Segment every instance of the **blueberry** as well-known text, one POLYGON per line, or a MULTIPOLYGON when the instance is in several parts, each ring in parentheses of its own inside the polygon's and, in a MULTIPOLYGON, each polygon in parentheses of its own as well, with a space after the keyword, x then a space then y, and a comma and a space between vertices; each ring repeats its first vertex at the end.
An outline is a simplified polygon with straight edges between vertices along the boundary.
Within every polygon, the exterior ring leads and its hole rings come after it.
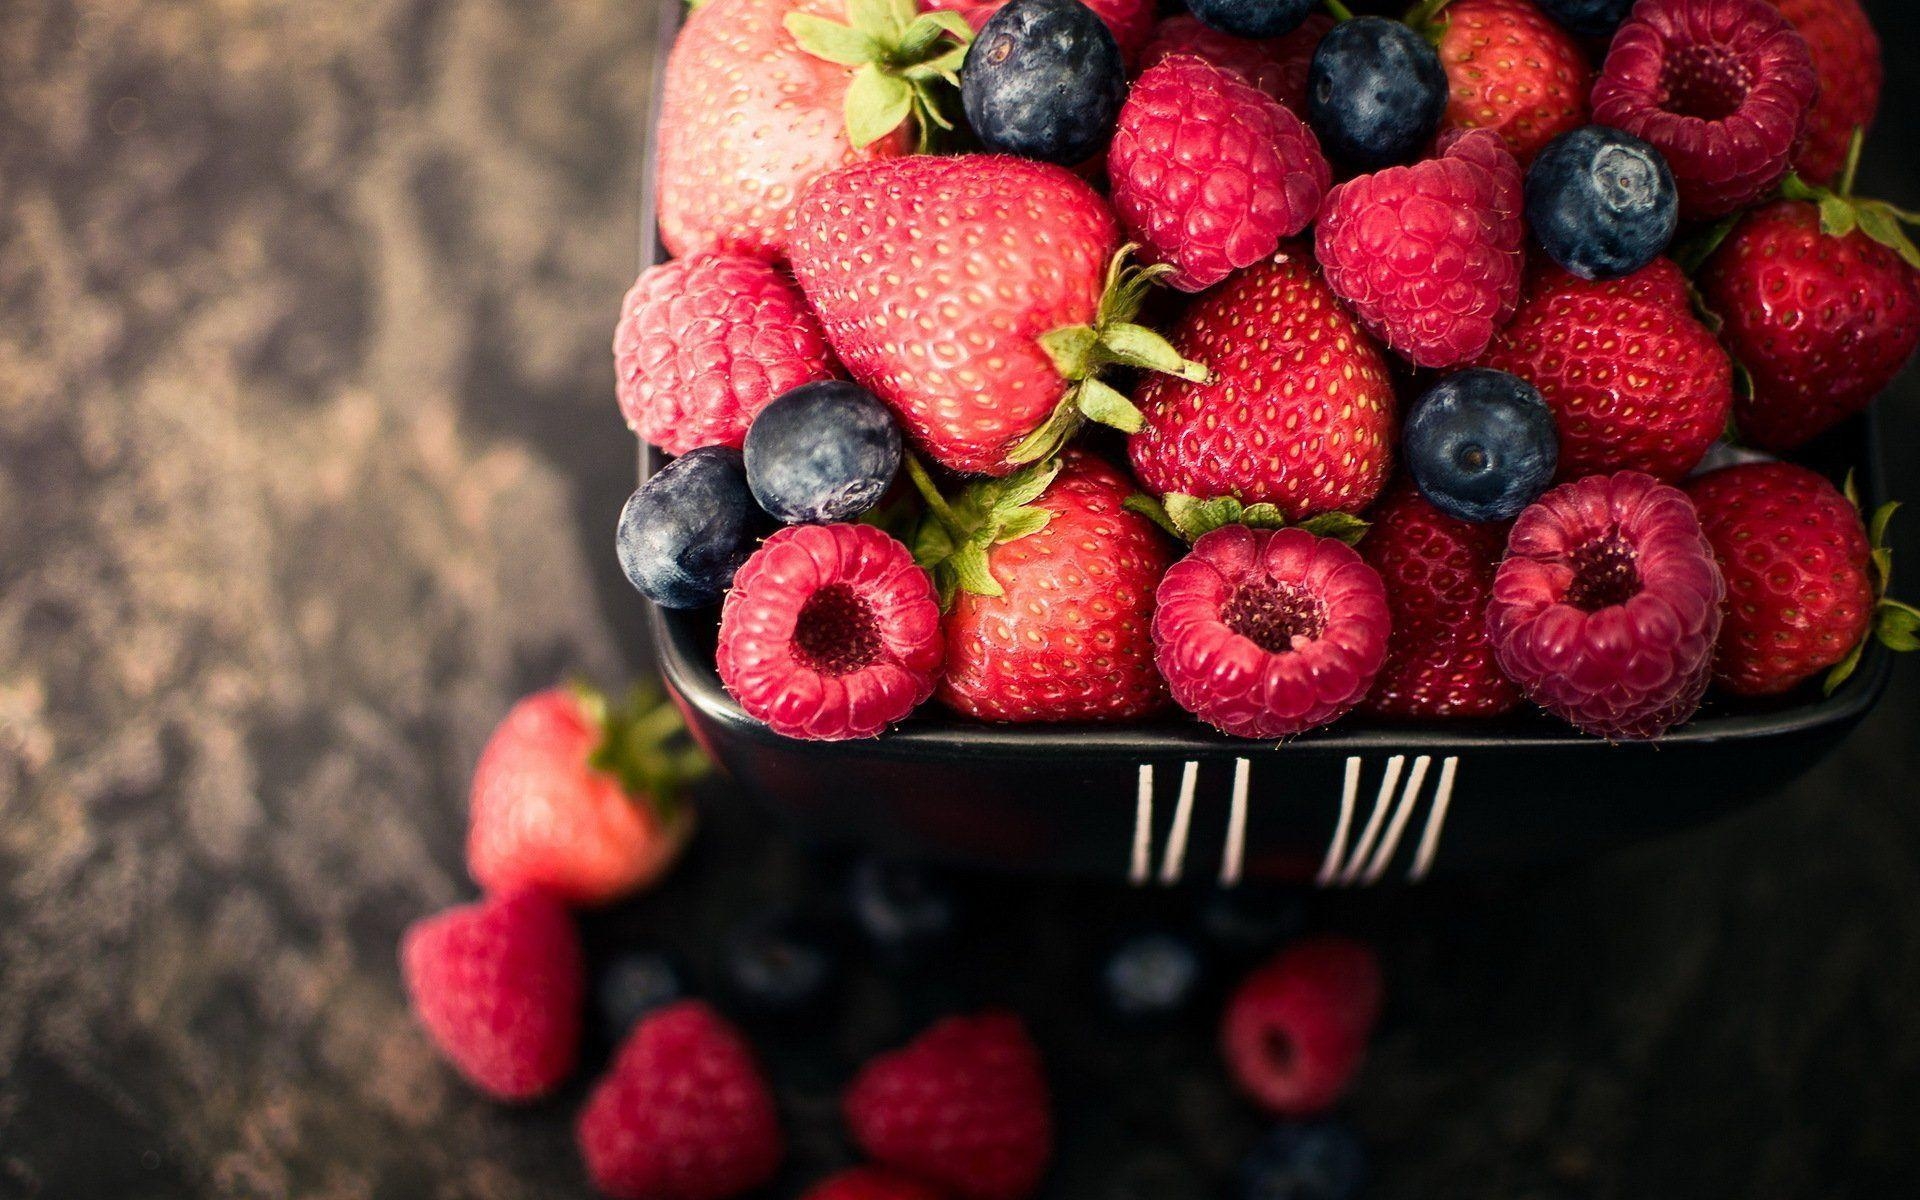
POLYGON ((1011 0, 985 23, 971 45, 961 71, 962 98, 968 121, 980 141, 989 149, 1065 165, 1078 164, 1104 149, 1111 137, 1126 88, 1125 70, 1117 44, 1104 22, 1079 0, 1011 0))
POLYGON ((1522 379, 1501 371, 1479 368, 1454 373, 1417 399, 1402 432, 1404 457, 1419 492, 1439 510, 1472 523, 1513 518, 1548 487, 1556 471, 1558 451, 1554 417, 1539 392, 1522 379))
POLYGON ((1318 6, 1318 0, 1189 0, 1188 7, 1191 14, 1202 23, 1223 32, 1246 38, 1274 38, 1293 32, 1318 6))
POLYGON ((1202 980, 1203 969, 1200 955, 1191 943, 1168 932, 1150 932, 1126 938, 1109 955, 1101 973, 1107 1005, 1118 1015, 1129 1018, 1149 1018, 1171 1015, 1183 1009, 1194 996, 1202 980))
POLYGON ((817 1009, 837 982, 840 964, 835 945, 822 926, 769 912, 736 927, 726 937, 721 948, 720 969, 728 990, 744 1007, 764 1014, 789 1015, 817 1009))
POLYGON ((879 400, 855 384, 838 380, 809 383, 782 394, 756 417, 744 441, 746 479, 757 503, 772 516, 786 524, 825 524, 853 519, 873 507, 890 487, 902 457, 902 438, 890 411, 879 400))
POLYGON ((1360 1193, 1366 1174, 1364 1151, 1358 1139, 1349 1128, 1333 1122, 1283 1123, 1261 1139, 1242 1162, 1238 1171, 1240 1200, 1351 1200, 1360 1193))
POLYGON ((1405 24, 1380 17, 1362 17, 1338 23, 1319 43, 1309 68, 1308 99, 1310 121, 1325 151, 1354 168, 1371 170, 1411 160, 1424 149, 1436 132, 1448 99, 1447 80, 1434 45, 1405 24))
POLYGON ((1538 0, 1539 5, 1547 14, 1572 33, 1586 37, 1611 37, 1632 7, 1636 0, 1538 0))
POLYGON ((662 607, 680 609, 700 607, 718 601, 753 548, 764 521, 748 487, 740 451, 716 446, 697 449, 669 463, 630 497, 620 514, 615 547, 623 570, 636 589, 662 607))
POLYGON ((602 1019, 614 1038, 622 1036, 643 1016, 680 998, 684 993, 684 975, 671 957, 657 953, 636 951, 623 954, 607 963, 600 972, 596 986, 596 997, 602 1019))
POLYGON ((848 905, 858 926, 879 949, 892 954, 908 954, 948 938, 957 923, 958 899, 936 874, 919 866, 868 858, 859 862, 848 876, 848 905))
POLYGON ((1677 228, 1679 216, 1677 187, 1667 163, 1657 149, 1626 133, 1603 126, 1587 126, 1556 137, 1541 152, 1527 173, 1525 216, 1546 254, 1570 272, 1588 280, 1621 278, 1646 266, 1666 250, 1677 228))

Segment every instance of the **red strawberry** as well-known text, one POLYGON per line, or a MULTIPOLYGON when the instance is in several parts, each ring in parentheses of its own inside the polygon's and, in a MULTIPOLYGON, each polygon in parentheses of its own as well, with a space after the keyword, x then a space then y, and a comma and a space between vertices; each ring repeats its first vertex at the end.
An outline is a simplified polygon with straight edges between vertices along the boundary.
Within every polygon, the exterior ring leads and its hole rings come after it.
POLYGON ((570 916, 553 897, 530 891, 492 897, 415 922, 403 935, 401 968, 415 1013, 443 1054, 477 1088, 498 1100, 523 1101, 545 1095, 564 1081, 574 1068, 580 1038, 584 975, 581 951, 570 916))
POLYGON ((1019 1018, 1006 1012, 943 1019, 904 1047, 873 1059, 858 1074, 844 1099, 846 1118, 855 1141, 873 1160, 925 1180, 963 1200, 1022 1200, 1035 1192, 1052 1156, 1052 1129, 1048 1092, 1039 1056, 1019 1018))
POLYGON ((1732 365, 1710 331, 1692 314, 1685 277, 1671 261, 1662 258, 1637 273, 1616 281, 1584 281, 1546 263, 1533 275, 1518 313, 1481 363, 1515 374, 1535 385, 1554 412, 1559 432, 1559 477, 1564 480, 1621 469, 1644 471, 1666 481, 1678 480, 1694 467, 1724 429, 1733 400, 1732 365))
POLYGON ((1498 136, 1483 129, 1442 137, 1443 150, 1437 158, 1356 178, 1332 189, 1316 228, 1315 249, 1329 286, 1352 307, 1366 327, 1400 355, 1419 366, 1439 368, 1465 363, 1481 355, 1516 309, 1525 265, 1522 208, 1523 173, 1498 136))
MULTIPOLYGON (((1082 0, 1109 27, 1121 52, 1124 62, 1130 66, 1135 62, 1154 26, 1155 0, 1082 0)), ((925 8, 958 12, 976 33, 1008 0, 926 0, 925 8)))
POLYGON ((1791 451, 1848 416, 1864 410, 1900 373, 1920 342, 1920 271, 1920 258, 1898 227, 1899 218, 1883 204, 1852 202, 1829 193, 1797 192, 1819 200, 1779 201, 1747 214, 1705 266, 1699 281, 1706 304, 1723 319, 1722 340, 1751 378, 1751 391, 1735 400, 1736 423, 1749 443, 1777 452, 1791 451))
POLYGON ((888 1170, 872 1167, 855 1167, 840 1172, 816 1184, 802 1195, 801 1200, 941 1200, 939 1194, 929 1187, 915 1180, 888 1170))
POLYGON ((661 240, 674 257, 718 251, 776 260, 783 258, 790 210, 807 183, 828 170, 863 158, 895 156, 911 152, 916 123, 923 136, 940 120, 939 72, 955 73, 965 49, 934 15, 911 30, 901 27, 893 7, 855 6, 850 11, 843 0, 709 0, 691 11, 672 49, 664 78, 658 130, 657 207, 661 240), (879 76, 859 94, 849 107, 849 87, 863 74, 879 76), (903 74, 921 61, 937 70, 912 84, 903 74), (869 19, 858 31, 838 25, 851 11, 869 19), (900 52, 910 40, 914 53, 900 52), (909 110, 917 120, 900 121, 909 110))
POLYGON ((627 424, 644 440, 676 456, 705 445, 739 447, 754 416, 779 395, 803 384, 835 377, 838 369, 818 322, 791 277, 763 261, 732 255, 710 255, 658 264, 643 272, 625 298, 614 338, 617 397, 627 424))
POLYGON ((722 1200, 762 1186, 774 1176, 785 1150, 773 1096, 745 1040, 731 1025, 700 1001, 681 1001, 646 1015, 622 1044, 607 1075, 596 1086, 578 1117, 575 1136, 595 1188, 616 1200, 722 1200))
POLYGON ((1586 124, 1593 68, 1577 41, 1529 0, 1455 0, 1432 19, 1440 57, 1452 92, 1441 123, 1443 130, 1486 128, 1495 131, 1524 168, 1553 137, 1586 124))
POLYGON ((1331 181, 1331 172, 1306 122, 1236 75, 1192 55, 1166 58, 1139 76, 1122 107, 1107 159, 1115 207, 1131 239, 1142 246, 1144 260, 1173 266, 1166 282, 1185 291, 1199 291, 1272 254, 1283 238, 1299 234, 1317 215, 1331 181))
POLYGON ((1809 115, 1806 141, 1793 159, 1794 168, 1804 179, 1823 184, 1831 181, 1841 172, 1854 131, 1870 128, 1877 113, 1884 76, 1881 42, 1859 0, 1770 0, 1804 37, 1820 89, 1809 115))
POLYGON ((1368 514, 1369 529, 1358 547, 1362 557, 1379 572, 1385 586, 1393 633, 1385 663, 1362 707, 1376 714, 1395 717, 1481 717, 1501 714, 1519 704, 1519 691, 1497 668, 1487 637, 1485 615, 1495 572, 1506 544, 1507 523, 1470 523, 1444 514, 1427 502, 1410 483, 1402 483, 1368 514))
POLYGON ((1891 551, 1884 546, 1885 531, 1896 505, 1889 502, 1875 514, 1870 535, 1855 504, 1822 477, 1804 468, 1779 461, 1730 466, 1700 476, 1686 484, 1727 583, 1726 615, 1715 653, 1714 678, 1727 691, 1743 695, 1772 695, 1787 691, 1819 672, 1828 671, 1827 690, 1832 691, 1856 667, 1870 633, 1894 650, 1920 649, 1920 611, 1882 596, 1891 575, 1891 551))
POLYGON ((1802 140, 1818 86, 1805 41, 1767 0, 1640 0, 1614 37, 1591 97, 1594 122, 1633 134, 1662 151, 1678 184, 1683 219, 1700 220, 1727 215, 1766 195, 1780 182, 1802 140))
POLYGON ((1156 495, 1180 494, 1206 499, 1232 496, 1248 503, 1273 502, 1290 521, 1332 511, 1359 512, 1374 500, 1390 473, 1397 430, 1393 392, 1383 360, 1372 342, 1327 288, 1305 254, 1296 247, 1241 273, 1197 300, 1178 324, 1172 338, 1177 353, 1217 366, 1211 382, 1196 384, 1161 376, 1150 377, 1137 394, 1146 425, 1129 443, 1132 462, 1140 482, 1156 495))
POLYGON ((1382 981, 1376 956, 1369 947, 1342 937, 1325 936, 1298 941, 1244 980, 1229 1001, 1221 1028, 1221 1051, 1235 1083, 1268 1112, 1289 1117, 1309 1116, 1329 1108, 1346 1092, 1360 1066, 1382 1004, 1382 981))
POLYGON ((937 695, 943 704, 978 719, 1014 722, 1132 719, 1165 707, 1169 694, 1154 665, 1150 633, 1154 590, 1174 556, 1152 521, 1123 507, 1135 489, 1124 475, 1085 451, 1070 449, 1058 460, 970 488, 960 501, 931 517, 923 529, 921 562, 933 562, 950 608, 945 618, 946 670, 937 695))
POLYGON ((1204 378, 1204 369, 1179 359, 1159 336, 1132 323, 1150 275, 1119 271, 1117 225, 1104 200, 1064 168, 1006 156, 966 155, 876 161, 841 169, 814 182, 797 208, 793 266, 835 349, 855 379, 893 407, 916 444, 944 467, 999 476, 1054 452, 1086 416, 1131 428, 1139 418, 1127 400, 1095 377, 1106 363, 1121 362, 1204 378))
POLYGON ((585 688, 547 690, 521 700, 494 731, 476 767, 471 790, 467 852, 470 874, 493 893, 538 886, 572 905, 599 905, 626 896, 656 881, 677 858, 693 827, 693 814, 680 797, 680 788, 702 765, 696 751, 670 752, 665 744, 682 730, 678 713, 670 703, 610 708, 601 694, 585 688))
POLYGON ((1216 30, 1183 13, 1160 20, 1139 58, 1142 73, 1172 54, 1191 54, 1238 75, 1304 119, 1307 113, 1306 96, 1308 74, 1314 52, 1324 34, 1334 26, 1333 18, 1316 12, 1294 31, 1276 39, 1244 39, 1216 30))

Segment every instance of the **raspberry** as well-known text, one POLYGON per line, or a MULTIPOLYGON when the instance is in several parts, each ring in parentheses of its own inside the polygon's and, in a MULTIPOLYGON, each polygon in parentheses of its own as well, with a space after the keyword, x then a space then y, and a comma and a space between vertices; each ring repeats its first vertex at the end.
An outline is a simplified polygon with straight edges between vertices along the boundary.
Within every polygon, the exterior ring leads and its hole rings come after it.
POLYGON ((1641 0, 1615 37, 1592 95, 1593 122, 1623 130, 1651 144, 1665 155, 1679 187, 1683 218, 1704 220, 1724 216, 1759 199, 1781 182, 1802 139, 1818 86, 1805 40, 1768 0, 1641 0))
POLYGON ((1241 76, 1245 81, 1281 103, 1296 115, 1305 119, 1307 78, 1315 47, 1334 23, 1328 15, 1315 13, 1293 32, 1274 39, 1244 39, 1214 29, 1184 12, 1161 20, 1140 55, 1143 70, 1174 54, 1191 54, 1241 76))
POLYGON ((721 680, 748 713, 785 737, 825 740, 875 736, 931 696, 943 656, 940 615, 932 583, 904 545, 875 527, 863 525, 792 526, 771 536, 740 569, 723 608, 716 659, 721 680))
POLYGON ((580 1039, 584 968, 576 933, 566 909, 547 893, 528 890, 496 896, 416 922, 405 932, 401 947, 401 968, 414 1011, 436 1045, 470 1083, 497 1100, 526 1101, 549 1093, 572 1073, 580 1039))
POLYGON ((1870 544, 1859 512, 1829 481, 1806 468, 1780 461, 1733 466, 1704 474, 1686 484, 1727 582, 1728 604, 1714 667, 1716 680, 1729 691, 1743 695, 1776 695, 1843 661, 1870 632, 1876 601, 1869 565, 1870 544))
POLYGON ((1254 530, 1231 524, 1201 537, 1189 555, 1170 569, 1159 587, 1153 629, 1157 664, 1180 705, 1225 733, 1250 738, 1283 738, 1323 725, 1346 713, 1364 697, 1384 662, 1390 628, 1386 596, 1380 576, 1345 544, 1298 529, 1254 530))
POLYGON ((1692 503, 1683 492, 1639 472, 1622 472, 1559 485, 1516 520, 1488 609, 1488 629, 1498 663, 1532 701, 1585 732, 1613 740, 1652 740, 1695 713, 1708 681, 1726 587, 1692 503))
POLYGON ((858 1073, 845 1098, 846 1119, 856 1142, 873 1160, 925 1180, 963 1200, 1021 1200, 1035 1192, 1051 1157, 1052 1132, 1048 1092, 1039 1057, 1019 1018, 1005 1012, 942 1020, 905 1047, 872 1060, 858 1073))
POLYGON ((920 1182, 884 1169, 872 1167, 855 1167, 843 1171, 819 1182, 802 1195, 801 1200, 941 1200, 939 1194, 920 1182))
POLYGON ((1440 368, 1470 361, 1482 354, 1516 309, 1524 270, 1523 176, 1516 161, 1492 131, 1474 130, 1442 138, 1445 148, 1438 158, 1361 177, 1332 188, 1316 230, 1316 251, 1328 284, 1389 347, 1418 366, 1440 368))
POLYGON ((1145 260, 1175 266, 1165 281, 1185 291, 1201 291, 1235 271, 1271 256, 1282 238, 1296 235, 1314 219, 1331 183, 1331 172, 1312 133, 1298 116, 1232 73, 1188 54, 1169 57, 1140 75, 1122 109, 1107 160, 1114 204, 1131 239, 1142 245, 1145 260))
POLYGON ((1221 1050, 1230 1074, 1242 1091, 1271 1113, 1289 1117, 1308 1116, 1329 1109, 1348 1089, 1361 1064, 1382 1003, 1382 982, 1377 958, 1370 947, 1335 935, 1301 940, 1249 975, 1239 986, 1227 1005, 1221 1028, 1221 1050))
POLYGON ((1359 548, 1362 557, 1382 575, 1394 634, 1385 663, 1364 705, 1367 711, 1391 717, 1485 717, 1508 711, 1520 701, 1518 689, 1500 673, 1487 640, 1485 610, 1506 538, 1506 523, 1471 523, 1439 512, 1408 483, 1401 483, 1369 515, 1370 527, 1359 548))
POLYGON ((740 448, 753 417, 776 397, 802 384, 834 377, 839 371, 820 325, 792 279, 783 270, 749 257, 715 254, 658 264, 642 273, 624 299, 613 342, 618 402, 629 427, 646 441, 676 456, 707 444, 740 448))
POLYGON ((589 1097, 576 1123, 576 1138, 594 1187, 617 1200, 722 1200, 764 1185, 777 1170, 785 1149, 774 1100, 747 1043, 731 1025, 700 1001, 679 1001, 645 1016, 618 1050, 613 1065, 589 1097))

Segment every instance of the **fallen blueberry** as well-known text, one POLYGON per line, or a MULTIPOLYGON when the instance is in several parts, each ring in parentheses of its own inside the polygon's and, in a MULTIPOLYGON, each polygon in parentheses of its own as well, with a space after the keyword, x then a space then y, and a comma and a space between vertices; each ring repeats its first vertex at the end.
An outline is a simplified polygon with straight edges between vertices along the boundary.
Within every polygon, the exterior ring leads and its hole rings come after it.
POLYGON ((1101 973, 1107 1004, 1115 1014, 1128 1018, 1155 1018, 1177 1013, 1190 1002, 1201 984, 1203 969, 1199 953, 1189 941, 1166 932, 1150 932, 1129 937, 1120 943, 1108 957, 1101 973))

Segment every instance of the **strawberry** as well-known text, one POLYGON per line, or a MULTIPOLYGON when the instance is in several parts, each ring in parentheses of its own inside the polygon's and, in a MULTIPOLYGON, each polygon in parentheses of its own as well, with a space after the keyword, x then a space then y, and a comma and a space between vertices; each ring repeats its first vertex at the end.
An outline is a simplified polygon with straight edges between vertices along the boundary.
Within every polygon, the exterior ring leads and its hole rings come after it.
POLYGON ((1847 417, 1864 410, 1904 368, 1920 339, 1920 255, 1899 225, 1905 215, 1885 204, 1849 198, 1850 169, 1839 193, 1812 188, 1790 178, 1787 198, 1746 214, 1707 263, 1699 281, 1705 302, 1724 322, 1721 339, 1749 376, 1752 387, 1735 401, 1735 419, 1750 444, 1779 453, 1792 450, 1847 417))
POLYGON ((513 707, 489 740, 476 767, 471 789, 467 857, 472 877, 490 892, 540 886, 572 905, 600 905, 635 892, 657 880, 677 858, 693 827, 693 812, 681 801, 680 788, 706 766, 698 750, 671 751, 666 744, 682 731, 679 715, 670 703, 613 707, 589 687, 550 689, 525 698, 513 707))
POLYGON ((1843 167, 1854 132, 1870 128, 1877 112, 1884 78, 1881 42, 1859 0, 1770 0, 1804 38, 1820 88, 1808 118, 1806 139, 1793 158, 1794 169, 1806 180, 1823 184, 1831 182, 1843 167))
POLYGON ((1897 504, 1889 503, 1877 510, 1868 528, 1855 501, 1814 472, 1782 461, 1730 466, 1698 476, 1686 485, 1727 582, 1727 611, 1716 648, 1713 677, 1722 688, 1739 695, 1775 695, 1789 690, 1824 670, 1829 693, 1855 670, 1871 635, 1893 650, 1920 650, 1920 611, 1885 596, 1893 562, 1884 536, 1897 504))
POLYGON ((1013 722, 1129 719, 1150 714, 1167 704, 1168 691, 1154 666, 1150 632, 1155 587, 1173 559, 1168 545, 1148 519, 1124 508, 1134 488, 1122 474, 1089 453, 1071 448, 1060 457, 1005 478, 974 485, 952 506, 930 494, 932 513, 922 527, 918 558, 934 568, 948 609, 944 622, 948 659, 937 697, 950 708, 980 719, 1013 722))
MULTIPOLYGON (((1154 29, 1155 0, 1084 0, 1088 8, 1108 26, 1120 50, 1124 62, 1130 66, 1137 60, 1143 46, 1154 29)), ((1008 0, 927 0, 926 7, 935 10, 947 10, 960 14, 976 34, 1008 0)))
POLYGON ((656 196, 661 240, 675 258, 715 251, 782 260, 790 211, 805 184, 828 170, 856 160, 903 155, 949 120, 942 113, 971 32, 953 13, 916 16, 913 0, 710 0, 691 11, 671 51, 663 84, 659 121, 656 196))
POLYGON ((845 1116, 856 1143, 875 1161, 922 1179, 963 1200, 1022 1200, 1035 1192, 1052 1155, 1052 1128, 1048 1091, 1039 1056, 1019 1018, 1009 1013, 992 1012, 940 1021, 904 1047, 873 1059, 861 1069, 844 1098, 845 1116))
POLYGON ((1544 262, 1530 280, 1520 308, 1481 363, 1520 376, 1538 389, 1554 413, 1559 432, 1559 479, 1566 480, 1618 470, 1642 471, 1671 482, 1690 471, 1724 430, 1733 399, 1732 365, 1712 334, 1692 312, 1686 279, 1674 263, 1663 258, 1627 277, 1611 281, 1584 281, 1544 262))
POLYGON ((1181 495, 1204 500, 1232 497, 1249 504, 1272 503, 1291 521, 1333 511, 1358 512, 1372 502, 1390 474, 1397 431, 1393 392, 1382 357, 1370 338, 1332 295, 1302 247, 1296 246, 1225 281, 1198 299, 1176 326, 1172 339, 1176 353, 1216 365, 1214 377, 1204 384, 1154 375, 1137 392, 1145 427, 1130 440, 1130 456, 1138 479, 1157 496, 1181 495))
POLYGON ((1237 74, 1305 120, 1307 79, 1314 50, 1334 22, 1330 15, 1313 13, 1295 31, 1275 39, 1244 39, 1212 28, 1184 12, 1159 21, 1139 58, 1142 72, 1173 54, 1191 54, 1237 74))
POLYGON ((1369 529, 1358 550, 1384 581, 1394 634, 1386 661, 1362 708, 1380 715, 1396 717, 1482 717, 1504 713, 1519 704, 1519 690, 1497 669, 1487 635, 1485 613, 1496 569, 1506 546, 1506 522, 1471 523, 1442 513, 1425 500, 1410 482, 1401 482, 1369 514, 1369 529))
POLYGON ((836 170, 810 185, 797 208, 791 264, 834 349, 852 376, 895 410, 905 430, 925 454, 952 470, 998 475, 1054 454, 1086 417, 1134 429, 1140 416, 1127 399, 1097 378, 1106 364, 1122 363, 1205 378, 1205 368, 1178 357, 1160 336, 1132 322, 1151 280, 1166 268, 1125 269, 1114 214, 1088 184, 1056 166, 1001 155, 965 155, 872 161, 836 170))
POLYGON ((1414 18, 1431 30, 1451 91, 1441 130, 1485 128, 1495 131, 1524 168, 1552 138, 1586 123, 1593 68, 1577 41, 1529 0, 1455 0, 1432 16, 1414 18))
POLYGON ((441 1051, 473 1086, 501 1101, 527 1101, 551 1092, 573 1071, 580 1039, 585 975, 580 945, 569 914, 554 898, 541 892, 525 891, 488 898, 414 923, 403 936, 400 958, 405 983, 415 1014, 441 1051))
POLYGON ((785 1149, 774 1098, 746 1041, 737 1030, 704 1003, 682 1000, 645 1016, 621 1046, 607 1075, 598 1083, 577 1118, 576 1138, 595 1189, 618 1200, 723 1200, 765 1185, 777 1170, 785 1149))

